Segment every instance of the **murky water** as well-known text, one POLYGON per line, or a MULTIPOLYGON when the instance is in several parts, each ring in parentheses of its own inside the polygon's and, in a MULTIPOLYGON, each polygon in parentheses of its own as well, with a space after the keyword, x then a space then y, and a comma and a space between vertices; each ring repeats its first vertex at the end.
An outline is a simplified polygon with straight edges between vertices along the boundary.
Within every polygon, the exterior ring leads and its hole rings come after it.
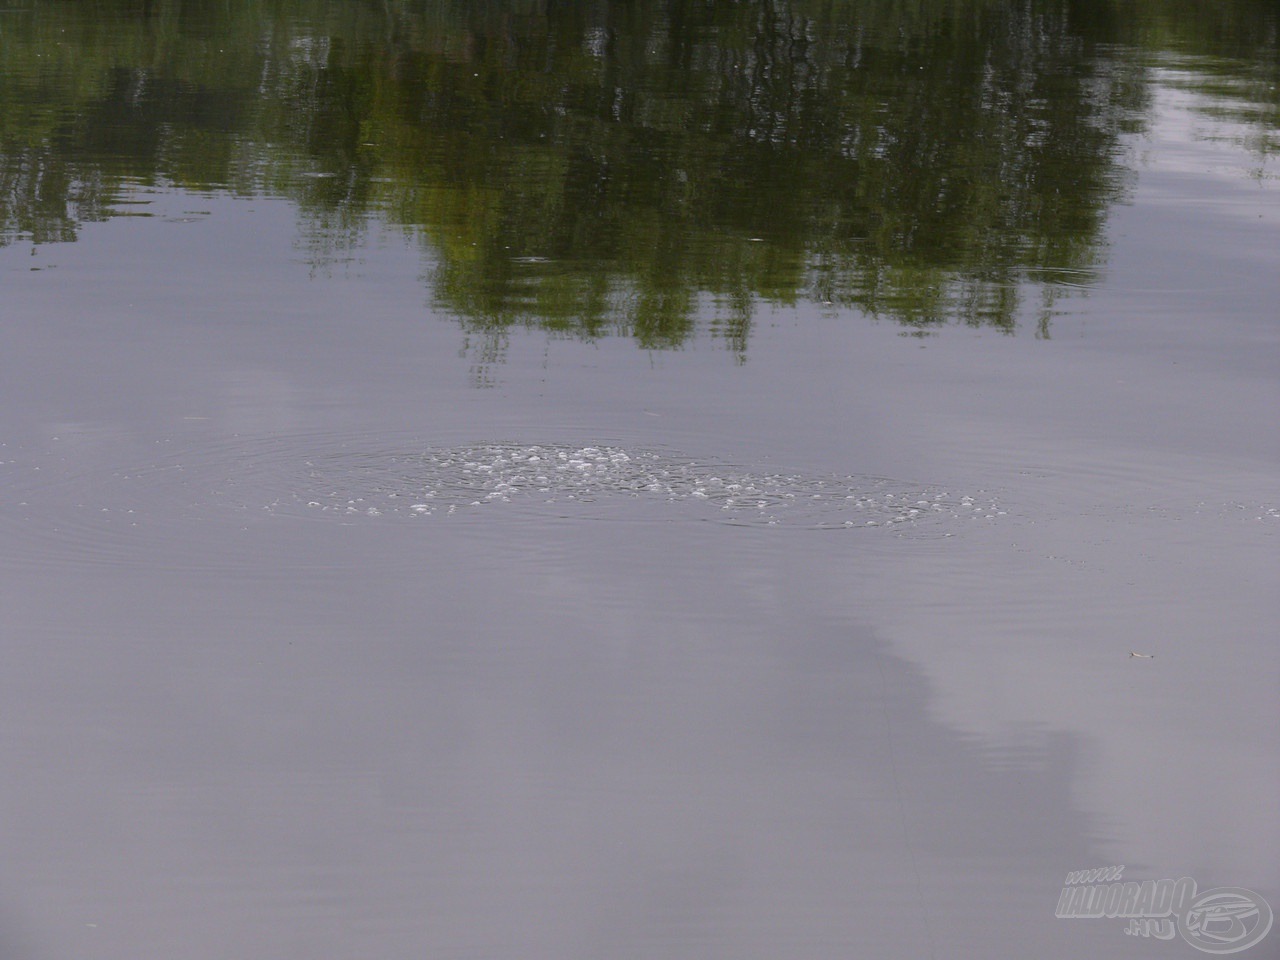
MULTIPOLYGON (((1240 887, 1280 909, 1277 604, 1280 240, 1275 9, 1267 3, 893 4, 576 5, 51 3, 24 0, 0 14, 0 825, 0 958, 273 957, 1190 957, 1219 933, 1238 946, 1261 935, 1261 909, 1239 927, 1054 916, 1070 872, 1123 865, 1124 881, 1194 878, 1199 889, 1240 887)), ((1275 956, 1275 930, 1237 955, 1275 956)))

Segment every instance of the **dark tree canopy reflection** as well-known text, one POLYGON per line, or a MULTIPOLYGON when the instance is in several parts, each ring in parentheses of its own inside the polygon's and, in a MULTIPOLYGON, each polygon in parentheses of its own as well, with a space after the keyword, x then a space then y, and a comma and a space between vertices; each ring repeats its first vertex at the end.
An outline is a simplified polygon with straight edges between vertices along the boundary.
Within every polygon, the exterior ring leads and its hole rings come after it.
POLYGON ((1030 293, 1048 304, 1063 289, 1089 282, 1100 260, 1105 213, 1126 187, 1122 133, 1140 127, 1149 94, 1144 49, 1204 57, 1206 79, 1259 126, 1261 150, 1275 149, 1277 46, 1274 7, 1252 0, 1206 5, 1184 0, 1024 0, 870 0, 609 3, 248 0, 230 4, 184 0, 26 0, 0 18, 0 239, 71 240, 80 222, 112 216, 122 185, 139 182, 290 197, 300 209, 311 254, 318 261, 345 256, 377 221, 402 225, 421 238, 437 302, 486 338, 517 324, 536 324, 571 336, 631 335, 643 346, 678 346, 710 310, 718 333, 743 354, 754 303, 808 300, 850 306, 920 328, 955 320, 1012 330, 1030 293))

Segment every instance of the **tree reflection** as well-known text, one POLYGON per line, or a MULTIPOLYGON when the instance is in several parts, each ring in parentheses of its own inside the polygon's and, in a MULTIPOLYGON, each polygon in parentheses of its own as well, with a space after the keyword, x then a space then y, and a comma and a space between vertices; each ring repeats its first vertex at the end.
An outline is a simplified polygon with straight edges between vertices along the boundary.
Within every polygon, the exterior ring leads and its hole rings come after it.
POLYGON ((299 205, 310 255, 320 263, 359 247, 371 222, 401 225, 420 238, 431 272, 433 297, 492 350, 515 325, 536 325, 569 337, 628 335, 647 348, 682 345, 705 315, 738 356, 745 356, 754 304, 809 300, 883 316, 921 331, 953 320, 1011 330, 1030 313, 1046 318, 1059 292, 1091 281, 1100 260, 1106 211, 1125 189, 1121 134, 1140 126, 1149 93, 1141 47, 1197 50, 1215 56, 1216 74, 1264 131, 1261 150, 1275 149, 1276 15, 1264 2, 1187 3, 1184 18, 1157 2, 942 0, 754 0, 750 2, 465 2, 250 0, 231 5, 175 0, 31 0, 4 20, 0 51, 0 239, 72 240, 80 222, 111 216, 113 199, 124 181, 288 196, 299 205))

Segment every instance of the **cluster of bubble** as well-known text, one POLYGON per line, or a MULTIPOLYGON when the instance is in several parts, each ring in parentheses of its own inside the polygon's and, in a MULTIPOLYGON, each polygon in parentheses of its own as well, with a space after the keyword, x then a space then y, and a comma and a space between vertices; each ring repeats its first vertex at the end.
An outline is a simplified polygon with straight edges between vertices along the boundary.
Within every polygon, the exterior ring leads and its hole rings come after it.
POLYGON ((617 497, 654 498, 670 502, 702 505, 715 519, 744 524, 795 524, 818 527, 871 527, 918 523, 932 518, 967 517, 991 520, 1005 513, 997 499, 986 495, 962 496, 874 477, 814 477, 750 472, 655 450, 630 450, 607 445, 577 446, 486 444, 426 451, 415 454, 344 451, 342 455, 308 462, 311 486, 303 501, 309 510, 345 515, 426 517, 469 510, 496 503, 565 504, 601 503, 617 497))
MULTIPOLYGON (((1246 518, 1258 521, 1273 521, 1280 520, 1280 507, 1267 504, 1248 504, 1240 502, 1232 501, 1227 503, 1224 509, 1246 518)), ((1200 512, 1205 505, 1201 503, 1195 512, 1200 512)))

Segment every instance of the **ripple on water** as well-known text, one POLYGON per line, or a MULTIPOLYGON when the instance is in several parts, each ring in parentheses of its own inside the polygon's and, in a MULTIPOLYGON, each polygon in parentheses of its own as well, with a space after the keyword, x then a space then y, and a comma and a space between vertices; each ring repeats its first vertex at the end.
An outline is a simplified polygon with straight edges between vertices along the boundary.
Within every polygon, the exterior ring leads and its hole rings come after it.
POLYGON ((977 492, 969 494, 879 477, 764 472, 657 448, 637 448, 615 443, 580 444, 492 443, 434 446, 410 438, 306 434, 252 438, 221 438, 193 444, 99 445, 91 455, 64 447, 24 453, 9 450, 0 465, 0 493, 9 507, 3 514, 1 560, 120 562, 173 553, 186 542, 199 542, 204 551, 194 565, 218 565, 220 542, 234 555, 236 538, 215 531, 247 529, 266 519, 302 519, 356 523, 425 522, 470 515, 549 523, 562 518, 692 520, 770 527, 885 530, 924 536, 949 536, 948 520, 995 520, 1005 512, 997 498, 977 492))
POLYGON ((980 515, 993 518, 1003 512, 995 498, 953 494, 944 490, 871 476, 817 476, 759 472, 661 450, 606 445, 563 445, 488 443, 415 452, 349 451, 308 459, 306 492, 272 505, 276 512, 294 512, 299 506, 319 515, 427 518, 504 505, 524 513, 558 507, 594 516, 610 513, 630 499, 679 506, 678 514, 740 525, 791 526, 825 529, 917 526, 930 521, 980 515))

